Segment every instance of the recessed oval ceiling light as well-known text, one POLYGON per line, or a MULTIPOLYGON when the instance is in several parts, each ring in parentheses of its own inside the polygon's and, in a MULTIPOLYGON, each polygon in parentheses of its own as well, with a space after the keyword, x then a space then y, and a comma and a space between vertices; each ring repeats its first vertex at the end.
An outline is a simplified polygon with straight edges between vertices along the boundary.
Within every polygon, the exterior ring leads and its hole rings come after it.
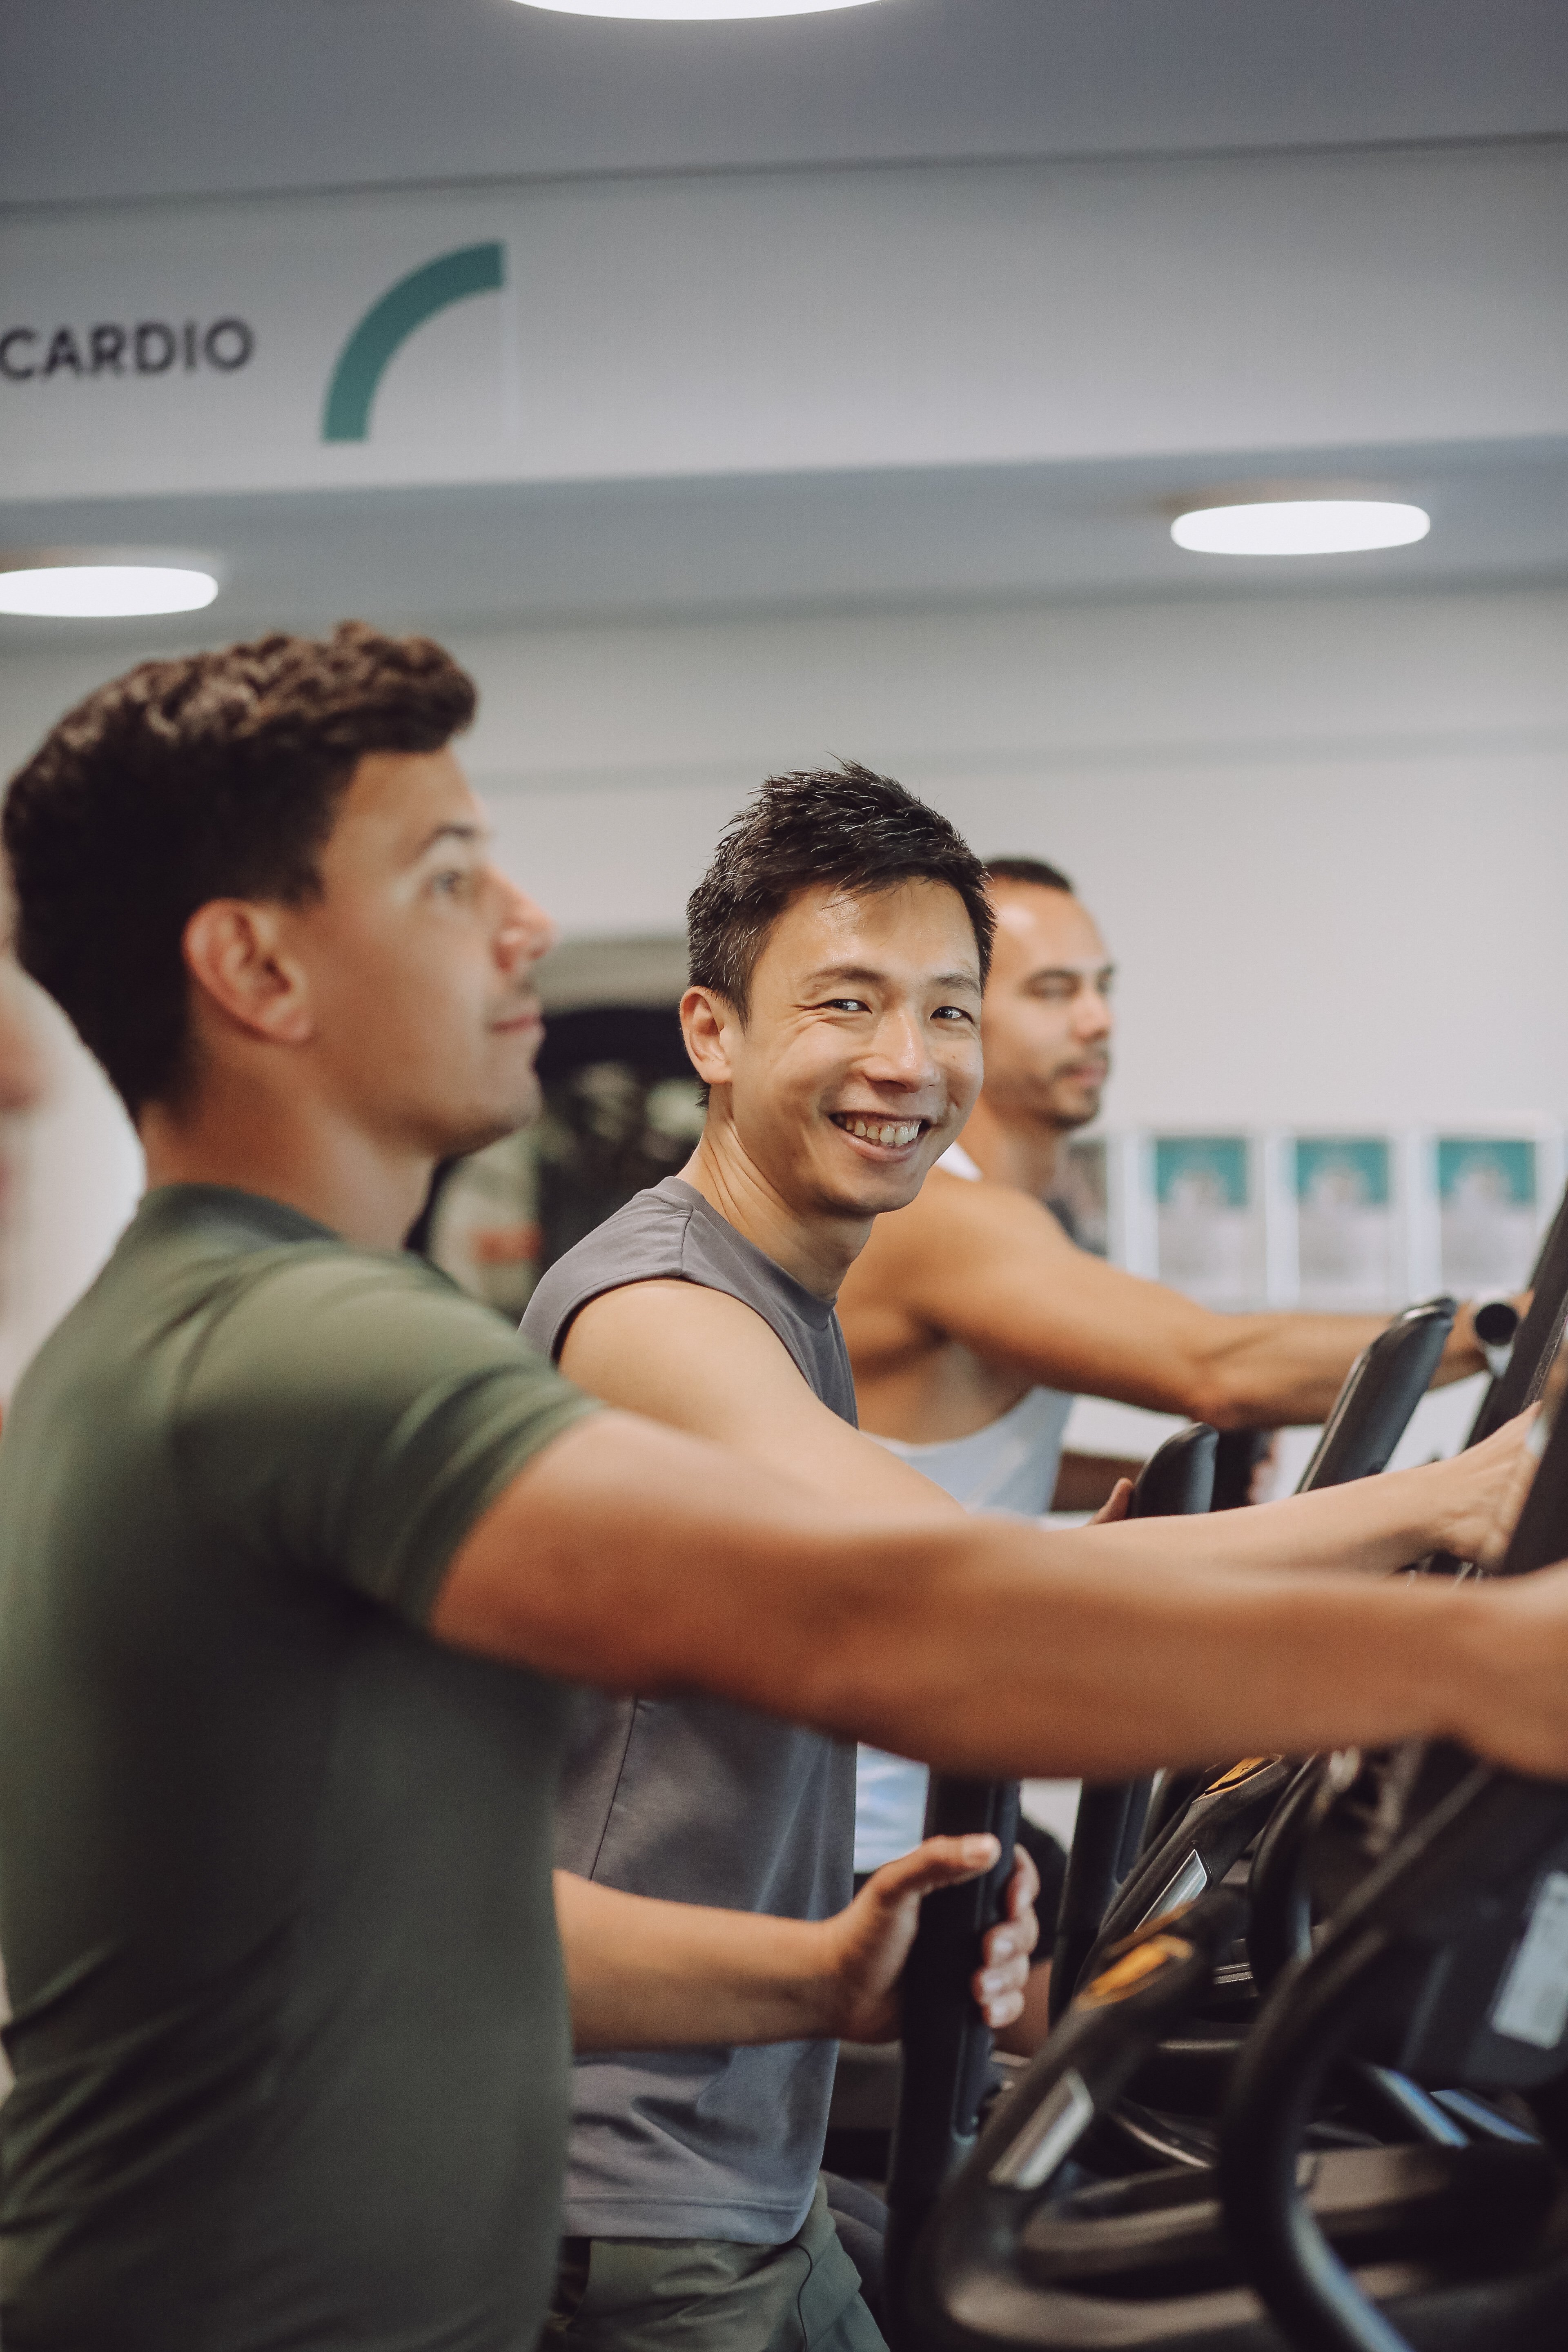
POLYGON ((0 570, 0 614, 40 617, 129 617, 196 610, 210 604, 218 593, 218 580, 209 572, 165 565, 58 562, 41 567, 0 570))
POLYGON ((1230 503, 1194 509, 1178 517, 1171 527, 1175 544, 1190 551, 1242 556, 1298 556, 1368 551, 1413 543, 1429 533, 1430 517, 1417 506, 1377 500, 1295 499, 1258 503, 1230 503))
POLYGON ((558 12, 602 17, 649 20, 712 20, 770 17, 822 12, 872 4, 870 0, 522 0, 524 4, 558 12))

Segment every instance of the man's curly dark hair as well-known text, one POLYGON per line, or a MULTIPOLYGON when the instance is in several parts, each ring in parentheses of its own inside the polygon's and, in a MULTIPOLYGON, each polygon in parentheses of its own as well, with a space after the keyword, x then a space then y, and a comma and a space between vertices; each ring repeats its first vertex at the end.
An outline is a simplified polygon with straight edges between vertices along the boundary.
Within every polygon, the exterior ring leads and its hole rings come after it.
POLYGON ((320 890, 318 861, 357 762, 367 753, 437 751, 471 721, 477 697, 472 682, 442 648, 426 637, 392 638, 352 621, 321 642, 280 634, 226 649, 144 663, 99 689, 61 719, 11 783, 0 824, 16 898, 16 948, 21 964, 59 1003, 132 1111, 177 1094, 186 1074, 187 988, 182 938, 192 913, 216 897, 301 903, 320 890))

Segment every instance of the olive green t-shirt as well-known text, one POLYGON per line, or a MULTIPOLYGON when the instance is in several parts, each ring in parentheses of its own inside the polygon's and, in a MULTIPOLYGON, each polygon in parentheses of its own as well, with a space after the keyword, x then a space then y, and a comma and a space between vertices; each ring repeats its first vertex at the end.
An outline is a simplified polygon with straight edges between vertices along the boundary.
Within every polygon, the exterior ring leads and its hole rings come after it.
POLYGON ((0 1935, 14 2014, 5 2038, 16 2084, 0 2112, 0 2336, 17 2352, 531 2352, 552 2274, 569 2084, 569 2039, 550 1883, 556 1772, 572 1700, 565 1685, 438 1646, 422 1630, 451 1557, 481 1512, 535 1452, 591 1407, 500 1319, 412 1257, 354 1250, 286 1206, 221 1187, 174 1186, 151 1193, 98 1282, 47 1341, 19 1386, 0 1447, 0 1935))

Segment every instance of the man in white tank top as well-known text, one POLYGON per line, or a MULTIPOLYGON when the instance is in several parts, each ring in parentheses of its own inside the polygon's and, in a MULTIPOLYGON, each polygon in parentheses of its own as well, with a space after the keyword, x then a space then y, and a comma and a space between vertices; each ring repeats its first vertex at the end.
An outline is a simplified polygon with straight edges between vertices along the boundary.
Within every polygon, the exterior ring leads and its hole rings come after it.
MULTIPOLYGON (((1352 1360, 1381 1326, 1376 1316, 1218 1315, 1161 1286, 1129 1276, 1076 1245, 1049 1208, 1065 1138, 1097 1117, 1110 1063, 1112 962, 1095 923, 1062 873, 1038 860, 1002 857, 988 866, 996 930, 983 1010, 984 1087, 959 1143, 945 1150, 912 1203, 880 1218, 839 1292, 838 1307, 853 1368, 862 1428, 972 1509, 1092 1510, 1136 1464, 1060 1453, 1072 1394, 1082 1391, 1230 1427, 1313 1423, 1324 1418, 1352 1360)), ((856 1865, 862 1872, 910 1849, 921 1833, 925 1774, 918 1765, 861 1750, 856 1865)), ((1468 1309, 1461 1312, 1436 1376, 1440 1383, 1485 1369, 1468 1309)))
MULTIPOLYGON (((879 1434, 878 1441, 971 1510, 1006 1510, 1037 1517, 1049 1511, 1057 1487, 1064 1436, 1074 1397, 1057 1389, 1037 1385, 1026 1389, 1016 1403, 977 1430, 946 1440, 921 1443, 879 1434)), ((922 1836, 929 1770, 912 1760, 862 1745, 858 1758, 855 1864, 857 1881, 912 1849, 922 1836)), ((936 1165, 966 1181, 981 1181, 981 1171, 960 1143, 952 1145, 936 1165)), ((1045 1853, 1031 1845, 1042 1877, 1043 1907, 1048 1916, 1054 1898, 1060 1899, 1045 1853)), ((1105 1461, 1105 1470, 1113 1474, 1138 1466, 1105 1461)))
MULTIPOLYGON (((977 1430, 944 1440, 919 1443, 880 1434, 878 1442, 918 1468, 969 1509, 1010 1509, 1034 1517, 1050 1511, 1056 1491, 1064 1434, 1074 1399, 1070 1393, 1041 1385, 1029 1386, 1014 1405, 977 1430)), ((967 1181, 983 1181, 982 1171, 959 1142, 940 1157, 936 1166, 967 1181)), ((1119 1463, 1106 1482, 1107 1492, 1129 1466, 1119 1463)))

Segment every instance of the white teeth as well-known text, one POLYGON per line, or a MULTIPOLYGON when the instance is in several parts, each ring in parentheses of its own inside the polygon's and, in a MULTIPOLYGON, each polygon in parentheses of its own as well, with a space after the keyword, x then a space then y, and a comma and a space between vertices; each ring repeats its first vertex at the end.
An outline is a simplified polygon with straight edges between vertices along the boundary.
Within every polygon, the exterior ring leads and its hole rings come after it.
POLYGON ((921 1122, 880 1122, 850 1116, 843 1120, 846 1130, 858 1138, 887 1146, 902 1147, 915 1140, 921 1132, 921 1122))

